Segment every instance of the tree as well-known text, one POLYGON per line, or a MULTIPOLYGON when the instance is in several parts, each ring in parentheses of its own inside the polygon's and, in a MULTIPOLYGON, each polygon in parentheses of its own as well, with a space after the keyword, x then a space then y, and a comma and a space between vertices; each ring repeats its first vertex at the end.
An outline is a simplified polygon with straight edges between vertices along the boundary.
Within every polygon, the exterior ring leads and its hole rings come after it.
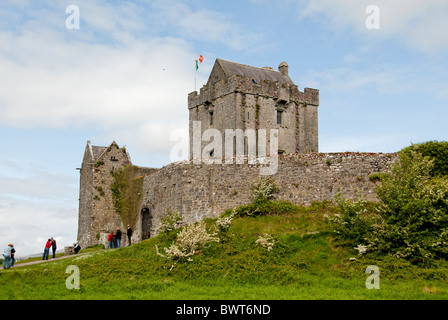
POLYGON ((421 262, 433 258, 447 258, 448 232, 448 178, 440 176, 433 178, 431 174, 434 166, 434 160, 424 156, 415 150, 400 153, 400 160, 393 165, 391 174, 382 178, 376 189, 377 195, 380 200, 378 211, 385 223, 375 226, 375 234, 370 237, 370 244, 375 245, 380 252, 386 252, 397 257, 402 257, 414 262, 421 262))

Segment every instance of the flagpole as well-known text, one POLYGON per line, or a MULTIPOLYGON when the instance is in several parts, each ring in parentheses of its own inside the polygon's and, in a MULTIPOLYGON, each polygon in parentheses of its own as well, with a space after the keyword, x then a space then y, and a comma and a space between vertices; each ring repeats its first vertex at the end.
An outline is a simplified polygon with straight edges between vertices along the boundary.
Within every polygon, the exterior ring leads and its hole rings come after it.
POLYGON ((197 60, 193 60, 195 61, 195 66, 194 81, 194 91, 196 91, 196 80, 197 66, 197 60))
POLYGON ((196 79, 197 71, 199 67, 199 64, 202 63, 203 59, 202 54, 201 56, 200 54, 199 59, 195 59, 194 62, 195 60, 195 66, 194 83, 194 91, 196 91, 196 79))

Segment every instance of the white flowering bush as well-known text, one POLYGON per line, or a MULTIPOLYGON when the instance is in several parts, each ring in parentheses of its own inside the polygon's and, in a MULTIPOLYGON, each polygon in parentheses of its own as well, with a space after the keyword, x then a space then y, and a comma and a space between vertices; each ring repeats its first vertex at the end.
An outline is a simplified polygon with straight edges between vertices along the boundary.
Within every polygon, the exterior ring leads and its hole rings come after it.
POLYGON ((270 200, 274 198, 276 192, 278 192, 278 188, 275 184, 275 182, 268 178, 261 178, 253 184, 250 190, 253 197, 255 203, 270 200))
POLYGON ((216 226, 218 230, 219 233, 225 232, 229 230, 233 219, 236 215, 236 213, 235 209, 233 209, 231 214, 226 216, 224 215, 220 216, 216 221, 216 226))
POLYGON ((164 247, 165 254, 160 253, 159 248, 155 246, 157 254, 165 258, 175 261, 170 270, 174 267, 177 262, 181 260, 192 261, 190 257, 197 253, 199 249, 203 248, 208 244, 212 242, 219 242, 219 238, 216 237, 216 233, 210 233, 207 231, 205 221, 193 223, 183 228, 178 234, 176 240, 171 244, 169 248, 164 247))
POLYGON ((169 232, 177 228, 181 223, 183 219, 179 214, 177 210, 174 212, 170 211, 172 210, 167 209, 167 215, 161 219, 161 223, 158 225, 157 229, 159 233, 169 232))
POLYGON ((255 244, 267 249, 269 251, 271 251, 273 248, 275 244, 275 240, 273 236, 270 234, 265 234, 267 233, 260 235, 256 241, 255 240, 255 244))
POLYGON ((356 247, 354 247, 355 250, 359 250, 358 251, 359 256, 361 256, 365 253, 367 252, 367 247, 366 245, 362 245, 360 244, 356 247))
POLYGON ((189 257, 194 254, 194 251, 186 252, 181 249, 177 244, 174 243, 173 242, 169 248, 164 248, 164 250, 166 254, 165 255, 160 253, 158 248, 156 245, 155 247, 158 255, 169 259, 176 260, 189 257))
POLYGON ((219 238, 216 237, 217 233, 208 233, 206 228, 206 224, 203 220, 189 225, 182 229, 182 230, 177 236, 176 242, 183 251, 190 252, 194 252, 199 249, 205 247, 205 245, 211 242, 219 242, 219 238))

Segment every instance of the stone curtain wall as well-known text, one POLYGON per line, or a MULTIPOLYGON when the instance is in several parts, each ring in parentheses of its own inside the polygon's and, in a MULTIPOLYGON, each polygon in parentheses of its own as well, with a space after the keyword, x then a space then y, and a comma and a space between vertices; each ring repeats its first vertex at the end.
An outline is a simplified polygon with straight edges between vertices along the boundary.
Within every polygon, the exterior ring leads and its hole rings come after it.
MULTIPOLYGON (((142 208, 147 208, 151 211, 152 221, 151 237, 157 234, 156 227, 160 222, 161 218, 167 214, 167 209, 173 211, 177 210, 184 217, 184 223, 193 222, 208 217, 216 217, 226 209, 250 203, 252 201, 249 189, 253 183, 260 178, 260 165, 236 164, 209 165, 203 164, 198 165, 191 163, 173 163, 144 177, 142 208)), ((375 184, 368 179, 371 173, 388 171, 390 164, 398 158, 397 154, 347 153, 324 154, 319 152, 309 154, 288 154, 279 156, 278 172, 270 177, 280 189, 277 199, 290 201, 300 205, 309 205, 312 201, 334 200, 335 195, 340 191, 344 197, 353 199, 361 195, 372 202, 377 200, 374 190, 375 184)), ((141 239, 142 222, 140 215, 136 224, 134 239, 141 239)))

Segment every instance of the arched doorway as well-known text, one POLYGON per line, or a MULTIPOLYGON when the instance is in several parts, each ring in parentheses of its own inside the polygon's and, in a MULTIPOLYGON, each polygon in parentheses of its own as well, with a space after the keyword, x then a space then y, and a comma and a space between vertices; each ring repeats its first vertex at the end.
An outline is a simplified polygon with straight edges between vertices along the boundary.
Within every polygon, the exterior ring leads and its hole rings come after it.
POLYGON ((141 210, 142 218, 142 240, 145 240, 150 238, 150 231, 152 227, 152 217, 150 209, 146 207, 141 210))

